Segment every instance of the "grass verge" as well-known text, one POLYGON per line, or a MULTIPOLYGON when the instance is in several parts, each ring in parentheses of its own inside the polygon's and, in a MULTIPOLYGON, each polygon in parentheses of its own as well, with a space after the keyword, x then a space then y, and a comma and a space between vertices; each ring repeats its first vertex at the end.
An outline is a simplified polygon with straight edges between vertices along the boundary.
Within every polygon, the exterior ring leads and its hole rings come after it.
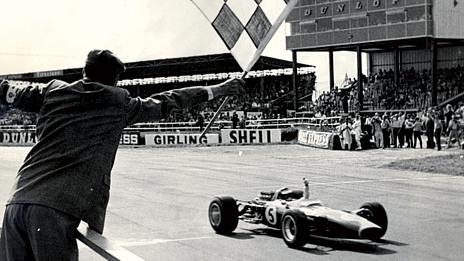
POLYGON ((437 173, 446 174, 454 176, 464 176, 464 153, 455 154, 438 156, 433 156, 424 158, 416 159, 399 160, 382 166, 383 167, 404 170, 418 171, 422 172, 437 173))

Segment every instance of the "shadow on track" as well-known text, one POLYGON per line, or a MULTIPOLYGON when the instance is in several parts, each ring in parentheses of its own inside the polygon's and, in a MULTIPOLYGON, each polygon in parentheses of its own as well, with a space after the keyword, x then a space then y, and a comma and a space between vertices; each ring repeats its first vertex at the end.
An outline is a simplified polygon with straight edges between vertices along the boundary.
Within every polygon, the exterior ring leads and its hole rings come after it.
MULTIPOLYGON (((389 245, 402 246, 406 246, 408 244, 390 240, 382 240, 374 241, 351 239, 335 238, 331 238, 316 236, 309 236, 308 244, 298 250, 305 252, 318 255, 327 255, 333 251, 348 251, 376 255, 388 255, 398 253, 395 251, 384 247, 389 245)), ((251 239, 257 236, 268 236, 276 238, 282 238, 281 231, 277 229, 265 228, 259 228, 257 229, 243 229, 250 232, 239 232, 226 236, 235 239, 244 240, 251 239)))

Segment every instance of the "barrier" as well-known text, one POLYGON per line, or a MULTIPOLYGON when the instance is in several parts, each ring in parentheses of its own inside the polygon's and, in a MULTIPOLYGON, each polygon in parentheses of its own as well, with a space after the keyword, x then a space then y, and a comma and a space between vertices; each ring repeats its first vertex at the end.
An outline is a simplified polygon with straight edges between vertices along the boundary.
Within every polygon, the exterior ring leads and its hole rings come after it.
POLYGON ((186 145, 209 144, 219 144, 219 134, 207 134, 200 139, 200 134, 167 134, 149 133, 145 133, 144 136, 145 141, 145 145, 153 146, 168 145, 186 145))
MULTIPOLYGON (((133 125, 125 129, 120 140, 120 145, 146 145, 155 146, 178 145, 215 144, 225 143, 226 144, 251 144, 278 143, 294 139, 296 135, 287 131, 297 128, 320 130, 332 130, 339 125, 340 117, 331 117, 327 118, 284 118, 280 119, 246 120, 246 129, 232 129, 232 121, 218 121, 216 126, 211 127, 211 134, 207 135, 205 140, 199 140, 197 136, 200 132, 200 127, 193 122, 175 122, 143 123, 133 125), (219 137, 217 133, 222 134, 219 137)), ((8 126, 0 126, 0 145, 33 145, 36 141, 34 125, 12 125, 8 126)))
POLYGON ((325 132, 321 132, 309 130, 300 129, 298 133, 298 137, 297 142, 302 145, 320 148, 335 150, 341 149, 341 145, 339 136, 337 134, 325 132))
MULTIPOLYGON (((145 260, 122 247, 118 245, 112 241, 93 230, 89 228, 85 223, 81 222, 77 230, 77 239, 94 251, 99 255, 107 260, 114 261, 143 261, 145 260)), ((0 234, 2 229, 0 226, 0 234)))
POLYGON ((279 143, 282 141, 281 134, 281 129, 225 129, 221 130, 221 143, 226 144, 254 144, 275 143, 279 143))
POLYGON ((31 145, 35 144, 36 140, 36 136, 35 131, 31 131, 17 130, 18 131, 11 130, 7 130, 5 131, 0 131, 0 144, 9 145, 31 145))

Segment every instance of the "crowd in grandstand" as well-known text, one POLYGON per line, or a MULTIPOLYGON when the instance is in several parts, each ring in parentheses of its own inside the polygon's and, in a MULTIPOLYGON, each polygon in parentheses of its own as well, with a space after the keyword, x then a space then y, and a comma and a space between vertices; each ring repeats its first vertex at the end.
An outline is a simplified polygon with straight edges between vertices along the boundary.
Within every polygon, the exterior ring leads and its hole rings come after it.
MULTIPOLYGON (((406 109, 418 109, 422 110, 431 106, 432 79, 430 70, 416 71, 413 67, 408 70, 401 70, 399 76, 399 86, 395 82, 393 70, 381 70, 366 77, 363 82, 364 89, 363 94, 364 109, 377 110, 406 109)), ((316 110, 320 111, 328 116, 342 112, 346 112, 357 109, 357 88, 356 79, 348 83, 347 88, 336 88, 329 92, 323 93, 316 101, 316 110)), ((451 68, 438 69, 437 76, 437 97, 438 103, 442 102, 464 91, 464 67, 458 66, 451 68)))
MULTIPOLYGON (((436 147, 440 149, 440 134, 449 136, 448 143, 453 141, 460 142, 460 131, 464 117, 464 104, 460 103, 456 106, 448 105, 443 108, 431 108, 431 78, 430 71, 426 70, 419 72, 412 68, 400 72, 399 85, 395 84, 394 74, 392 70, 385 71, 381 70, 364 78, 364 101, 371 111, 391 110, 382 114, 377 113, 373 116, 362 119, 353 117, 343 118, 339 128, 339 133, 342 138, 343 147, 352 148, 352 144, 360 143, 361 132, 374 141, 377 148, 409 148, 436 147), (427 136, 427 142, 422 142, 422 135, 427 136), (351 140, 350 132, 355 138, 351 140), (394 114, 393 109, 399 112, 394 114)), ((291 75, 260 77, 247 79, 246 86, 247 94, 232 98, 218 118, 218 122, 231 122, 231 128, 244 128, 262 120, 283 118, 287 116, 271 110, 274 102, 285 96, 292 96, 291 75)), ((357 87, 356 80, 346 79, 342 87, 320 95, 312 108, 315 112, 316 117, 327 117, 343 115, 356 110, 357 102, 357 87)), ((444 101, 464 91, 464 67, 457 67, 438 70, 438 102, 444 101)), ((222 101, 215 100, 199 107, 171 115, 164 121, 169 122, 187 122, 194 123, 198 126, 202 126, 211 119, 222 101)), ((11 110, 0 106, 0 125, 30 125, 35 124, 36 118, 34 114, 11 110)), ((299 84, 303 89, 303 95, 313 93, 315 82, 314 72, 301 76, 299 84)))

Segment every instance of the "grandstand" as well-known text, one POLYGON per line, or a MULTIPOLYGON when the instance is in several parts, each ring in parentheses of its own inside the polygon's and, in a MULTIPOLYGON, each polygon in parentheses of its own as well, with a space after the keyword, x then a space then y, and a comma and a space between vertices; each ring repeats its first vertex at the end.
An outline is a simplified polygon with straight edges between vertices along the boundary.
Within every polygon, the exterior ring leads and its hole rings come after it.
MULTIPOLYGON (((241 76, 241 69, 230 53, 144 61, 126 63, 126 70, 121 76, 117 86, 127 89, 133 96, 146 97, 154 93, 195 85, 211 85, 230 78, 236 78, 241 76)), ((247 92, 244 96, 235 98, 227 105, 226 109, 220 120, 229 120, 233 111, 239 111, 240 115, 248 113, 265 118, 286 117, 288 113, 295 111, 292 101, 293 93, 293 74, 294 70, 292 62, 268 57, 262 56, 248 75, 247 86, 247 92)), ((7 79, 15 85, 43 85, 53 79, 57 79, 71 82, 82 78, 82 68, 68 69, 5 75, 0 75, 0 79, 7 79)), ((311 102, 315 83, 314 65, 297 64, 296 71, 299 76, 296 82, 298 94, 308 107, 311 102)), ((207 120, 219 106, 217 101, 213 101, 206 104, 201 108, 195 108, 190 111, 184 111, 170 116, 167 121, 195 122, 200 110, 207 120)), ((20 119, 22 116, 11 110, 7 115, 5 107, 0 109, 4 124, 18 124, 18 120, 14 121, 10 118, 20 119)))
POLYGON ((290 35, 286 38, 287 48, 293 52, 295 64, 298 52, 329 52, 330 93, 324 94, 318 102, 321 110, 338 111, 371 111, 403 109, 417 110, 438 105, 442 106, 448 103, 457 103, 462 101, 464 80, 463 76, 464 54, 464 4, 457 1, 426 0, 301 0, 287 19, 290 29, 290 35), (334 84, 333 54, 338 51, 353 51, 357 53, 357 62, 352 66, 358 66, 357 80, 346 89, 334 84), (361 53, 366 53, 368 57, 367 65, 362 65, 361 53), (367 66, 369 76, 362 75, 362 66, 367 66))

